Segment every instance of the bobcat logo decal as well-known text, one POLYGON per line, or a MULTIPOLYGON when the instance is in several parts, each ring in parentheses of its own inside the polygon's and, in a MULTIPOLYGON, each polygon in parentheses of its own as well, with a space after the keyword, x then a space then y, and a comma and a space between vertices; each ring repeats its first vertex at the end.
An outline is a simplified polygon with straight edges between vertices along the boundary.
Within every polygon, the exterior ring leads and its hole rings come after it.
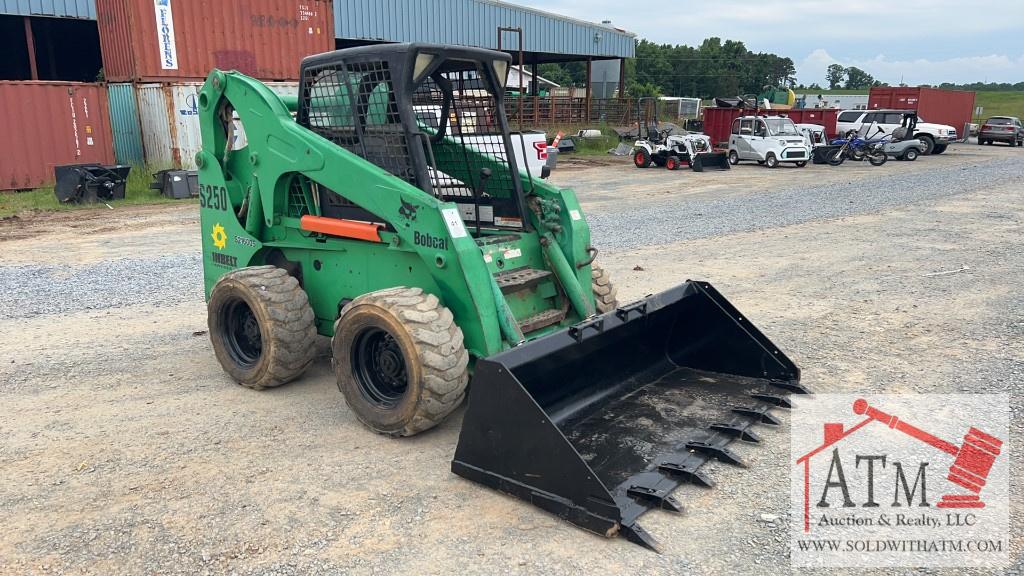
POLYGON ((406 219, 410 221, 416 221, 417 215, 418 207, 403 200, 400 200, 401 206, 399 210, 399 214, 406 219))

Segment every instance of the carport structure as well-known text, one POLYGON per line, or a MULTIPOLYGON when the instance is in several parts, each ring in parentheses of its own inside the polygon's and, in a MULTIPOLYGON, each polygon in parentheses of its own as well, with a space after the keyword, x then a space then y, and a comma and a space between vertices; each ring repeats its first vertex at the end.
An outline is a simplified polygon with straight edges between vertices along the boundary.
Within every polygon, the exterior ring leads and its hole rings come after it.
POLYGON ((514 64, 521 64, 536 78, 538 64, 561 62, 586 62, 587 80, 584 90, 570 90, 565 94, 542 97, 538 95, 538 86, 508 86, 516 94, 505 101, 511 119, 531 125, 558 124, 602 120, 626 122, 631 108, 625 99, 613 98, 599 100, 592 97, 594 62, 608 64, 618 60, 618 74, 613 74, 620 96, 624 94, 624 59, 634 57, 635 34, 614 27, 609 23, 593 23, 494 0, 455 0, 410 2, 406 0, 347 0, 334 2, 336 44, 338 48, 385 42, 425 42, 480 47, 505 51, 512 55, 514 64))

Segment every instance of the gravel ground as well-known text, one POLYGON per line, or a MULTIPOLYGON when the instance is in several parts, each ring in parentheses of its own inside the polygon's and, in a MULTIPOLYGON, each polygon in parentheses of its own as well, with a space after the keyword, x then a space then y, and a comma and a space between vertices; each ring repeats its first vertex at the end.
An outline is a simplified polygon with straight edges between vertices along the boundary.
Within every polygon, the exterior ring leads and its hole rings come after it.
MULTIPOLYGON (((687 509, 683 515, 651 512, 641 522, 663 545, 659 556, 627 542, 592 536, 530 506, 455 477, 448 471, 463 413, 459 411, 431 433, 398 442, 367 433, 343 406, 325 357, 301 381, 259 394, 231 384, 216 364, 206 338, 194 206, 64 215, 0 223, 0 401, 0 574, 342 574, 439 573, 480 574, 758 574, 789 569, 789 428, 762 428, 763 444, 735 447, 751 471, 712 464, 713 491, 685 485, 675 494, 687 509)), ((638 171, 627 165, 560 166, 553 179, 574 186, 594 226, 594 240, 625 301, 669 287, 688 277, 707 278, 804 369, 804 383, 821 392, 1010 392, 1012 399, 1011 462, 1021 462, 1024 380, 1024 277, 1022 172, 1017 151, 964 146, 914 163, 773 170, 747 165, 725 173, 638 171)), ((1011 485, 1014 570, 1020 575, 1022 485, 1011 485)))
MULTIPOLYGON (((619 206, 606 206, 588 213, 594 236, 606 250, 623 249, 662 244, 668 239, 684 240, 773 228, 825 219, 861 214, 954 196, 994 184, 1024 183, 1024 163, 1018 158, 994 159, 987 158, 949 165, 926 171, 873 170, 864 177, 825 186, 796 186, 783 182, 780 187, 754 194, 711 199, 682 200, 671 198, 623 209, 619 206)), ((735 170, 754 170, 761 167, 744 166, 735 170)), ((729 175, 712 173, 723 178, 729 175)))

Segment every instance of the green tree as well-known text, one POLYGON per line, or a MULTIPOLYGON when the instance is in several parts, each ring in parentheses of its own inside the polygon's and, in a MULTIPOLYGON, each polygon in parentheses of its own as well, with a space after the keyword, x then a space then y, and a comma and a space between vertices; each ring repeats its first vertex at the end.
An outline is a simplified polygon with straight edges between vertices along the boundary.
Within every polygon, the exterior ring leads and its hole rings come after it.
POLYGON ((827 69, 826 79, 829 85, 829 89, 834 90, 840 87, 847 75, 847 69, 839 64, 833 63, 827 69))
POLYGON ((572 76, 567 70, 557 63, 546 63, 538 65, 538 74, 544 78, 562 86, 571 86, 573 82, 572 76))
POLYGON ((875 80, 870 74, 856 67, 850 67, 846 69, 847 78, 845 85, 845 89, 865 89, 870 87, 874 84, 875 80))

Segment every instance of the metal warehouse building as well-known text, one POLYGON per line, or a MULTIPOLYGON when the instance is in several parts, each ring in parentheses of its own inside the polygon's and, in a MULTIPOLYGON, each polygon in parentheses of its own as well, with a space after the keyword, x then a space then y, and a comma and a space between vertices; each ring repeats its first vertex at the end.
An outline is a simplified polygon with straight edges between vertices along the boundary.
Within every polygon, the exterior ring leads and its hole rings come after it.
MULTIPOLYGON (((308 54, 361 45, 392 42, 422 42, 490 48, 508 51, 525 72, 513 67, 505 109, 520 126, 558 126, 604 120, 622 123, 629 113, 629 102, 612 97, 623 93, 624 59, 634 56, 635 35, 605 23, 587 22, 495 0, 219 0, 214 4, 193 0, 0 0, 0 106, 24 107, 24 93, 45 93, 48 101, 62 102, 78 86, 88 95, 87 82, 99 92, 82 101, 82 114, 71 105, 52 123, 63 131, 56 140, 69 140, 68 153, 33 157, 20 178, 0 174, 0 190, 30 188, 52 181, 53 166, 112 157, 122 164, 191 168, 200 141, 194 98, 210 68, 235 69, 271 84, 280 93, 297 92, 300 59, 308 54), (586 62, 586 87, 559 87, 541 92, 537 65, 552 62, 586 62), (83 113, 98 124, 85 126, 97 134, 78 137, 83 113), (109 116, 97 116, 97 107, 109 108, 109 116)), ((36 131, 13 135, 12 141, 36 142, 36 149, 58 150, 36 131)))
MULTIPOLYGON (((338 48, 369 43, 415 41, 474 46, 509 51, 518 62, 520 48, 526 66, 549 62, 615 60, 634 56, 635 35, 608 25, 587 22, 494 0, 334 0, 333 5, 335 42, 338 48)), ((46 79, 51 80, 93 80, 101 63, 96 25, 97 13, 95 0, 0 0, 0 44, 9 56, 0 66, 0 80, 46 79), (93 67, 93 78, 85 77, 93 67)), ((172 5, 195 0, 168 0, 172 5)))

